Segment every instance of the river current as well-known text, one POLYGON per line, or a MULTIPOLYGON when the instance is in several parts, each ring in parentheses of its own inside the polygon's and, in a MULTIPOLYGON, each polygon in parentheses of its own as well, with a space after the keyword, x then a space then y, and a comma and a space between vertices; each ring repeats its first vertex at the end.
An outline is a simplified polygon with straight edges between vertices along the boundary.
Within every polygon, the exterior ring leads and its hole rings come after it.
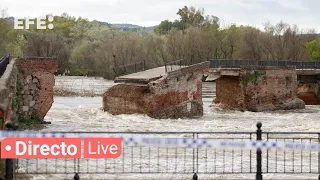
MULTIPOLYGON (((215 83, 203 83, 203 99, 204 113, 203 117, 196 119, 161 119, 163 120, 154 119, 144 115, 118 115, 114 116, 101 110, 102 104, 102 97, 54 97, 54 103, 52 107, 45 118, 46 122, 51 120, 52 124, 47 126, 45 130, 56 130, 71 131, 75 130, 98 131, 106 131, 110 130, 119 131, 255 131, 257 121, 263 124, 262 129, 265 131, 301 131, 318 132, 320 127, 320 106, 306 106, 306 108, 301 110, 280 111, 270 112, 251 112, 229 111, 219 111, 210 106, 215 97, 215 83)), ((112 81, 106 81, 101 79, 85 78, 77 78, 56 77, 56 88, 67 88, 74 91, 93 91, 101 94, 114 84, 112 81)))
MULTIPOLYGON (((216 110, 211 106, 216 94, 215 82, 203 83, 203 99, 204 113, 203 117, 195 119, 154 119, 144 115, 112 115, 101 110, 102 102, 102 96, 92 97, 54 97, 54 104, 44 119, 51 122, 53 124, 46 125, 43 131, 108 131, 134 132, 173 131, 213 132, 230 131, 252 132, 256 130, 256 122, 262 122, 262 131, 280 131, 291 132, 295 131, 304 132, 319 132, 320 126, 320 106, 306 106, 306 108, 301 110, 280 111, 270 112, 251 112, 229 111, 222 111, 216 110)), ((63 88, 77 92, 86 91, 90 91, 100 95, 113 85, 116 85, 111 81, 107 81, 100 78, 60 77, 56 77, 56 88, 63 88)), ((254 179, 254 174, 240 174, 238 175, 215 175, 208 177, 203 175, 202 179, 254 179)), ((298 179, 313 178, 316 176, 302 175, 293 175, 295 176, 285 175, 267 174, 263 176, 270 179, 298 179)), ((108 179, 152 179, 153 175, 140 177, 139 173, 128 177, 113 176, 109 176, 108 179)), ((69 179, 73 176, 34 176, 35 180, 44 178, 53 179, 69 179)), ((190 179, 190 174, 182 177, 172 175, 167 176, 163 179, 190 179)), ((104 179, 105 176, 96 176, 92 175, 81 178, 96 179, 104 179)), ((73 167, 72 162, 69 166, 73 167)))

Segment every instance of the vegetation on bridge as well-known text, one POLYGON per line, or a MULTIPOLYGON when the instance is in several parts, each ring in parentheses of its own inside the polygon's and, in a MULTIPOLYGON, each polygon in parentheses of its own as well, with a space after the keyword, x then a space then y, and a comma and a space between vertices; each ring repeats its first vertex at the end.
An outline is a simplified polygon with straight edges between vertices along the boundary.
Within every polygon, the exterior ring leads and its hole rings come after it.
POLYGON ((26 118, 23 114, 22 115, 20 110, 21 108, 20 106, 22 102, 22 97, 21 92, 23 89, 23 84, 21 75, 18 72, 17 77, 16 90, 16 94, 13 100, 12 101, 12 111, 16 113, 13 114, 16 114, 17 120, 18 123, 14 123, 13 126, 14 129, 26 129, 30 128, 29 126, 36 124, 41 124, 41 119, 40 121, 39 117, 33 116, 29 118, 26 118))
POLYGON ((246 86, 250 83, 256 83, 259 79, 259 78, 264 76, 266 73, 265 71, 261 70, 254 70, 252 71, 248 71, 240 78, 242 78, 242 82, 244 86, 246 86))
POLYGON ((254 27, 233 24, 228 26, 223 26, 218 17, 211 15, 206 15, 203 9, 199 9, 192 7, 183 7, 176 12, 179 18, 173 21, 163 20, 153 31, 139 30, 133 30, 114 27, 107 23, 96 21, 89 21, 81 17, 77 18, 65 13, 54 17, 54 28, 50 30, 36 30, 34 26, 27 30, 13 30, 13 18, 8 18, 5 14, 0 20, 0 55, 9 54, 20 56, 52 56, 57 57, 59 65, 59 73, 66 73, 73 75, 102 76, 106 78, 112 78, 117 74, 113 71, 114 67, 139 61, 146 60, 146 66, 150 68, 161 66, 168 62, 179 59, 183 59, 191 63, 197 63, 204 60, 216 58, 225 59, 283 60, 320 60, 319 52, 320 44, 314 30, 300 30, 296 25, 292 26, 283 22, 273 25, 269 23, 264 23, 264 32, 254 27))

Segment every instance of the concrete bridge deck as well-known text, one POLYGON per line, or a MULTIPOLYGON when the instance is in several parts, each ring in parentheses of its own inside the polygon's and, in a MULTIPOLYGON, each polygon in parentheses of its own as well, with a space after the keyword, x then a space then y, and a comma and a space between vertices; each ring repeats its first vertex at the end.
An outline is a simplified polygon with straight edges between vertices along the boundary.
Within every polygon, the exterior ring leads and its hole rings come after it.
POLYGON ((167 74, 165 70, 165 66, 161 66, 163 67, 160 67, 143 71, 135 73, 122 76, 116 77, 114 81, 117 83, 121 82, 126 83, 138 83, 146 84, 150 82, 160 78, 167 74))

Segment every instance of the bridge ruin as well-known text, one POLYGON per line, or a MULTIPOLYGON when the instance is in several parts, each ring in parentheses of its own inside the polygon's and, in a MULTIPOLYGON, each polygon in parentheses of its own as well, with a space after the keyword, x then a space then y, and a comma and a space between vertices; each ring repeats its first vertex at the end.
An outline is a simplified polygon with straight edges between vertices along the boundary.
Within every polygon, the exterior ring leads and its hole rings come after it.
POLYGON ((254 67, 242 67, 239 71, 239 75, 237 76, 224 75, 216 80, 216 98, 214 102, 218 107, 225 109, 231 109, 245 111, 245 110, 258 112, 263 111, 282 110, 297 109, 301 109, 305 108, 305 103, 297 97, 297 77, 295 67, 254 67))
POLYGON ((227 109, 233 109, 259 111, 283 109, 297 109, 304 108, 304 104, 309 105, 320 104, 320 90, 319 86, 320 78, 320 62, 300 61, 266 61, 244 60, 210 60, 210 70, 206 75, 210 78, 215 80, 217 84, 217 97, 214 104, 227 109))
POLYGON ((27 124, 33 122, 42 123, 45 116, 51 107, 53 103, 54 74, 57 69, 57 64, 55 58, 25 57, 27 58, 12 58, 7 56, 0 62, 5 61, 7 63, 0 64, 2 69, 1 73, 2 75, 0 79, 0 114, 1 129, 3 129, 6 122, 10 120, 17 124, 22 121, 27 124))
POLYGON ((145 70, 145 62, 139 62, 135 64, 130 64, 131 70, 126 66, 121 66, 122 72, 128 71, 128 75, 117 77, 114 81, 121 84, 111 87, 104 95, 103 100, 103 109, 113 114, 145 114, 155 118, 173 118, 202 116, 203 112, 201 91, 203 76, 208 77, 216 81, 216 97, 214 104, 220 108, 245 111, 264 111, 298 109, 305 108, 305 104, 316 104, 320 103, 320 62, 296 61, 267 61, 245 60, 210 60, 206 62, 192 65, 182 65, 180 61, 173 62, 174 66, 169 66, 171 72, 167 72, 167 67, 162 67, 145 70), (131 73, 138 69, 142 72, 131 73))
POLYGON ((199 117, 203 115, 202 88, 202 76, 204 72, 208 70, 209 62, 202 63, 196 64, 189 66, 181 66, 173 65, 168 69, 169 66, 165 66, 140 72, 118 77, 115 79, 116 85, 107 90, 103 97, 103 110, 113 114, 146 114, 151 117, 156 118, 172 118, 195 117, 199 117))

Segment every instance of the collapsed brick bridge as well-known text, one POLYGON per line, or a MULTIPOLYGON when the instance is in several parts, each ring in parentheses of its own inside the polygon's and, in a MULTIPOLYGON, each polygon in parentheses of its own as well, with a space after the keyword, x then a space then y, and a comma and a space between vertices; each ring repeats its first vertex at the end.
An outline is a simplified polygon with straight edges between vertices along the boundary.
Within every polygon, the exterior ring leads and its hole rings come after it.
POLYGON ((121 73, 126 72, 130 75, 119 76, 114 81, 120 83, 112 87, 104 94, 103 101, 103 109, 113 114, 132 114, 136 113, 145 114, 155 118, 169 118, 192 117, 202 116, 203 112, 201 87, 202 85, 203 75, 216 80, 216 97, 214 104, 224 109, 246 110, 253 111, 263 111, 285 109, 298 109, 305 108, 305 104, 320 104, 320 62, 290 61, 266 61, 244 60, 210 60, 204 63, 196 64, 190 66, 181 64, 181 61, 168 67, 166 66, 148 70, 145 70, 145 62, 140 62, 121 67, 121 73), (142 72, 132 73, 137 70, 142 72))
POLYGON ((1 129, 3 129, 6 121, 12 121, 17 124, 21 121, 30 121, 39 123, 43 123, 43 119, 51 107, 53 103, 54 74, 57 69, 57 64, 55 58, 42 58, 38 57, 16 58, 11 58, 6 55, 6 60, 0 61, 1 76, 0 81, 0 121, 1 129))
POLYGON ((156 118, 171 118, 194 117, 199 117, 203 115, 202 88, 202 74, 209 69, 209 62, 205 62, 203 63, 196 64, 189 66, 183 66, 179 65, 165 66, 127 75, 121 76, 115 79, 115 83, 120 83, 110 88, 103 96, 103 109, 113 114, 133 114, 137 113, 142 114, 146 114, 151 117, 156 118))
MULTIPOLYGON (((10 121, 17 125, 21 122, 26 124, 29 123, 42 123, 45 116, 51 107, 53 100, 54 72, 55 73, 58 67, 54 58, 41 58, 37 57, 23 58, 12 58, 9 56, 4 56, 0 61, 0 130, 3 130, 6 122, 10 121)), ((4 160, 0 160, 0 179, 4 179, 5 165, 4 160)), ((0 157, 1 155, 1 149, 0 151, 0 157)))

